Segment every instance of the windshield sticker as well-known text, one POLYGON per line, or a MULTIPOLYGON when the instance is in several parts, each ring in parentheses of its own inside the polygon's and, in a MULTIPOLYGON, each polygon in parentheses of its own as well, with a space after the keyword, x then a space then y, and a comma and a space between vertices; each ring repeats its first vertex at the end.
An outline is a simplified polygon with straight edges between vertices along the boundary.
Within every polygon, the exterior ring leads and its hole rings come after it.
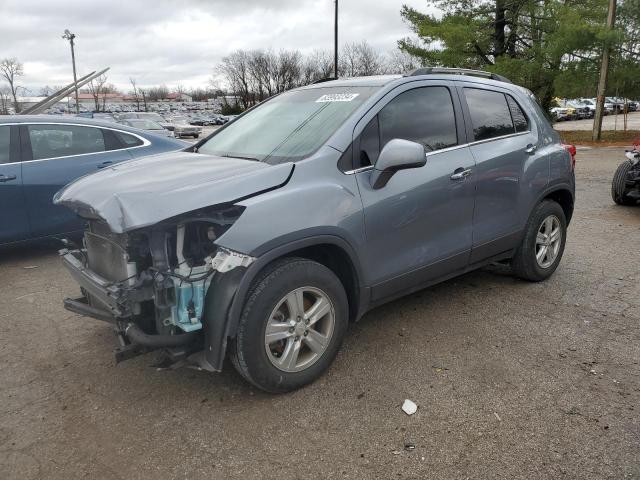
POLYGON ((337 102, 350 102, 360 94, 356 93, 340 93, 338 94, 327 94, 322 96, 316 100, 316 103, 337 102))

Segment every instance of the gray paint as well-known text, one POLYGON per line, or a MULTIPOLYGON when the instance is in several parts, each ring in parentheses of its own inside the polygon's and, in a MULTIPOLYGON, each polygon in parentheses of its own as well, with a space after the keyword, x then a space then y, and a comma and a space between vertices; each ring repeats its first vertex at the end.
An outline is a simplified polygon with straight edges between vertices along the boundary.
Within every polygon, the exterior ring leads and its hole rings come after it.
MULTIPOLYGON (((304 88, 343 85, 380 85, 380 90, 369 98, 314 155, 297 163, 272 166, 254 162, 216 158, 188 153, 163 156, 126 164, 76 182, 59 194, 58 201, 81 211, 89 206, 117 231, 139 228, 202 207, 245 198, 237 203, 246 208, 241 216, 217 242, 220 246, 261 258, 275 251, 284 254, 304 242, 319 238, 336 238, 354 252, 362 291, 371 291, 373 304, 464 271, 500 254, 507 254, 519 244, 521 232, 534 205, 554 188, 566 189, 573 197, 574 183, 569 154, 561 147, 558 137, 524 90, 517 86, 496 81, 451 75, 427 75, 415 77, 380 77, 330 82, 304 88), (371 186, 372 167, 345 173, 338 169, 338 161, 367 123, 383 106, 400 93, 410 88, 443 84, 451 89, 456 116, 459 146, 427 154, 425 166, 396 172, 382 189, 374 190, 371 186), (517 99, 531 120, 531 131, 475 143, 469 134, 470 122, 465 115, 466 106, 460 88, 464 83, 510 93, 517 99), (461 169, 471 169, 473 174, 462 179, 452 179, 451 175, 461 169), (537 147, 534 153, 524 152, 531 144, 537 147)), ((248 277, 241 282, 246 286, 252 280, 248 277)))
POLYGON ((120 233, 154 224, 177 215, 220 203, 233 201, 258 192, 276 187, 286 182, 293 168, 293 164, 289 163, 271 167, 266 164, 254 161, 219 157, 182 152, 178 152, 143 158, 116 165, 72 183, 56 194, 54 204, 67 206, 79 214, 103 218, 114 232, 120 233))

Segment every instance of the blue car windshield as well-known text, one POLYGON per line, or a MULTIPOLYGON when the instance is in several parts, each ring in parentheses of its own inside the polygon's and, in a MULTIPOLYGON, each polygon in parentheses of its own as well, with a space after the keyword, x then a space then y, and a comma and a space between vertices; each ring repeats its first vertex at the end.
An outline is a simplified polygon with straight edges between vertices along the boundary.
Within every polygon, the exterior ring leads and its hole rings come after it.
POLYGON ((290 161, 296 161, 309 156, 322 146, 329 138, 360 105, 380 87, 318 87, 287 92, 270 99, 234 121, 199 147, 199 153, 230 157, 247 158, 274 164, 290 161))

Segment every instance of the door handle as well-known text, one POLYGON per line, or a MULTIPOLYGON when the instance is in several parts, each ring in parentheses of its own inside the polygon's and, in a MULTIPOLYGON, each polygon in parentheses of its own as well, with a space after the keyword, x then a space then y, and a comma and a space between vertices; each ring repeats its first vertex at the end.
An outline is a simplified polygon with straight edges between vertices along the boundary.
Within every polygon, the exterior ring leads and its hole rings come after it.
POLYGON ((0 182, 6 182, 14 180, 17 178, 16 175, 6 175, 0 174, 0 182))
POLYGON ((111 161, 106 161, 97 166, 98 169, 101 169, 107 167, 114 163, 111 161))
POLYGON ((529 143, 525 149, 525 152, 529 154, 533 154, 537 149, 538 148, 537 145, 530 144, 529 143))
POLYGON ((450 177, 451 180, 460 180, 465 178, 471 175, 472 173, 472 169, 468 168, 467 169, 459 168, 454 171, 454 172, 450 177))

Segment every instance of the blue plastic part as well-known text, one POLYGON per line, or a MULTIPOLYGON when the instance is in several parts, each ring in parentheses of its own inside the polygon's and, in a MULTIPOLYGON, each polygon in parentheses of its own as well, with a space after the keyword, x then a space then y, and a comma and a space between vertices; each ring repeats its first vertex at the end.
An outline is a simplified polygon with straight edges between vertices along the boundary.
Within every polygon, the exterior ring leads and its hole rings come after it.
POLYGON ((178 279, 174 279, 176 304, 172 308, 172 323, 186 332, 202 329, 202 313, 203 309, 205 292, 209 282, 204 280, 192 283, 182 282, 178 279), (190 301, 193 301, 195 316, 191 318, 188 310, 190 301))

